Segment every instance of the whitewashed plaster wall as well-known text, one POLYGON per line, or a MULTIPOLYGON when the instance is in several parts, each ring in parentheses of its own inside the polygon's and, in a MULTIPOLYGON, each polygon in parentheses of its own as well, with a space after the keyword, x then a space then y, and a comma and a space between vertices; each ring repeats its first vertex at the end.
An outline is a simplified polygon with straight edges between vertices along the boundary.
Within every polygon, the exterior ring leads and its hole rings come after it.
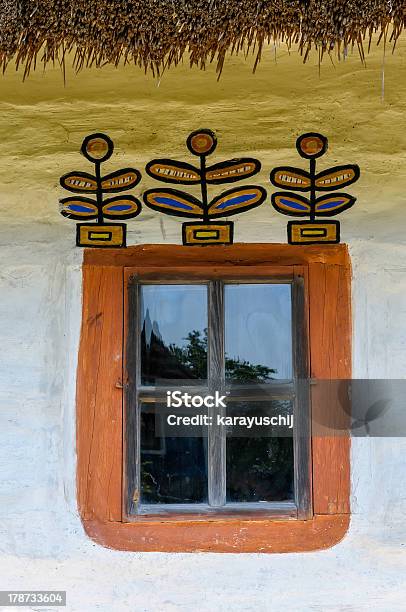
MULTIPOLYGON (((319 79, 315 63, 305 66, 279 49, 277 66, 268 58, 254 77, 241 61, 233 58, 219 84, 212 71, 202 74, 182 68, 165 76, 159 86, 130 68, 69 76, 65 89, 57 71, 36 74, 23 84, 11 71, 0 82, 0 584, 0 589, 67 589, 69 611, 133 611, 222 610, 345 612, 371 609, 396 612, 406 610, 405 572, 406 568, 406 439, 353 439, 352 454, 352 515, 350 531, 342 542, 330 550, 315 553, 276 555, 123 553, 102 548, 86 538, 77 512, 75 490, 75 373, 81 317, 81 250, 74 248, 74 223, 58 217, 58 175, 73 168, 87 168, 78 151, 82 138, 91 131, 104 130, 117 141, 111 169, 126 165, 141 167, 152 155, 169 153, 182 159, 184 139, 190 129, 209 126, 219 131, 218 155, 256 154, 264 163, 260 181, 265 185, 270 168, 280 162, 297 163, 293 140, 302 131, 315 128, 329 135, 331 148, 326 164, 357 161, 364 172, 361 181, 350 189, 359 198, 355 208, 342 216, 342 237, 349 243, 353 265, 354 377, 406 377, 406 246, 405 231, 406 141, 405 137, 406 45, 404 39, 395 57, 387 59, 385 99, 381 99, 381 52, 374 52, 365 69, 355 57, 335 68, 324 65, 319 79)), ((236 241, 285 242, 285 220, 266 205, 236 219, 236 241)), ((180 243, 180 221, 146 212, 129 224, 129 244, 159 242, 180 243)))

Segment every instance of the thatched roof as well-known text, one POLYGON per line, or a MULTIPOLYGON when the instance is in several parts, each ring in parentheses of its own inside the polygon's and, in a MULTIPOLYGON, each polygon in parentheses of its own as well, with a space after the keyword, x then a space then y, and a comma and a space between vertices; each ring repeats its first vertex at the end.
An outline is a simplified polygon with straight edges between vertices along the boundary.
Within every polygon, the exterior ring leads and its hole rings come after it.
POLYGON ((13 59, 28 72, 38 62, 63 61, 67 53, 73 52, 74 67, 78 69, 86 65, 118 64, 120 60, 131 62, 156 72, 177 63, 186 55, 192 63, 203 67, 213 59, 221 70, 226 53, 253 50, 257 62, 264 44, 272 41, 297 44, 305 58, 311 48, 317 48, 320 55, 332 51, 340 54, 352 45, 356 45, 363 56, 363 41, 368 41, 375 31, 388 40, 395 41, 406 22, 406 0, 127 0, 0 0, 0 62, 4 68, 13 59))

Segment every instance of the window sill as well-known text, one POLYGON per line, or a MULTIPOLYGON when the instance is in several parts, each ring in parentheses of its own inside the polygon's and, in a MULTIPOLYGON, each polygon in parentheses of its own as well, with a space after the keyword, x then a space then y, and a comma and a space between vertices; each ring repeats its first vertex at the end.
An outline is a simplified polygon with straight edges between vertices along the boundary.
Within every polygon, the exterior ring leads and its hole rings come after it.
POLYGON ((192 519, 174 520, 168 517, 148 518, 148 523, 142 522, 123 523, 116 521, 84 520, 83 525, 88 536, 94 541, 102 546, 118 550, 140 552, 189 552, 260 553, 281 553, 313 551, 327 549, 339 543, 344 537, 348 529, 350 517, 347 513, 337 515, 317 515, 308 521, 290 519, 278 520, 256 516, 248 519, 217 517, 210 518, 206 517, 204 521, 192 519))
POLYGON ((297 508, 295 503, 291 502, 255 502, 253 503, 229 503, 225 506, 219 508, 211 507, 206 504, 197 504, 189 505, 185 504, 151 505, 144 505, 141 509, 138 515, 134 514, 126 517, 124 522, 131 522, 150 521, 155 519, 164 520, 171 522, 180 520, 195 521, 222 520, 232 518, 245 518, 254 519, 258 517, 262 519, 266 518, 279 519, 297 519, 297 508))

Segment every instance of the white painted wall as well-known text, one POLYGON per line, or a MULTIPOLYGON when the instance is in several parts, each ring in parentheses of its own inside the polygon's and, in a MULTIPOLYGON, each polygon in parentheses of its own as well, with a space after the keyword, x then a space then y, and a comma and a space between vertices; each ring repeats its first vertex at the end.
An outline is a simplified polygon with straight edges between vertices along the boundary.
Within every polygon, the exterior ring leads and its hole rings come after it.
MULTIPOLYGON (((82 87, 94 93, 107 87, 110 98, 125 78, 108 73, 111 82, 99 76, 87 86, 84 75, 63 91, 56 76, 36 76, 23 86, 14 75, 6 76, 0 98, 0 135, 5 135, 0 152, 0 515, 0 589, 67 589, 69 611, 135 611, 222 610, 345 612, 374 609, 386 612, 406 611, 405 573, 406 569, 406 439, 354 439, 352 450, 352 517, 350 529, 344 541, 332 549, 317 553, 275 555, 122 553, 105 549, 91 542, 84 533, 75 505, 75 374, 81 314, 81 251, 74 247, 74 223, 58 218, 58 175, 83 163, 76 152, 85 133, 104 127, 102 103, 87 101, 82 87)), ((405 222, 406 149, 403 100, 393 88, 388 94, 390 102, 380 103, 378 83, 380 59, 378 55, 367 79, 355 60, 338 74, 326 68, 327 76, 318 83, 313 67, 303 69, 304 88, 295 101, 301 105, 311 82, 317 90, 317 103, 307 105, 307 116, 297 127, 319 126, 335 136, 337 147, 329 162, 358 161, 368 177, 354 191, 359 198, 358 206, 342 217, 343 239, 349 243, 353 263, 354 377, 406 377, 406 255, 405 222), (328 84, 337 82, 346 89, 345 104, 334 107, 336 118, 328 112, 328 84), (343 126, 351 115, 361 139, 349 138, 343 126), (356 86, 363 79, 363 99, 356 86)), ((253 147, 247 134, 244 153, 257 151, 268 167, 289 157, 293 134, 288 125, 299 116, 293 108, 278 123, 278 92, 271 92, 252 131, 263 134, 265 124, 273 144, 253 147), (279 148, 275 131, 285 139, 279 148)), ((285 221, 264 206, 235 222, 238 241, 285 242, 285 221)), ((211 109, 191 98, 183 103, 182 128, 209 122, 218 107, 227 134, 227 112, 233 113, 232 77, 220 84, 211 109)), ((168 218, 161 223, 150 211, 130 224, 129 243, 158 242, 180 242, 179 222, 168 218)), ((119 116, 136 118, 137 98, 129 106, 115 98, 115 111, 119 116)), ((139 126, 148 136, 145 156, 158 147, 151 117, 149 127, 139 126)), ((119 151, 116 164, 130 161, 134 145, 131 139, 119 151)), ((190 91, 210 78, 212 92, 217 86, 212 75, 205 77, 192 73, 190 91)), ((392 74, 394 86, 404 66, 402 47, 392 74)), ((125 124, 120 132, 116 122, 112 129, 117 140, 126 141, 125 124)), ((265 65, 257 78, 272 83, 265 65)), ((254 115, 258 110, 255 95, 249 103, 254 115)), ((243 70, 236 60, 230 74, 243 70)), ((144 158, 137 148, 139 166, 144 158)), ((144 90, 142 105, 149 99, 144 90)), ((287 73, 278 73, 282 83, 287 73)))

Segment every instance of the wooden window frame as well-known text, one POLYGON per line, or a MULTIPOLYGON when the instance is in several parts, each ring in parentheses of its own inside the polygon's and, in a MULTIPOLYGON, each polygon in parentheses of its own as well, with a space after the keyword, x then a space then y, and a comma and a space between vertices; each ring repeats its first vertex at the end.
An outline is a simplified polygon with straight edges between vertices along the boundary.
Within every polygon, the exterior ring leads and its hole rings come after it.
MULTIPOLYGON (((223 278, 226 269, 228 278, 268 278, 270 273, 284 275, 290 270, 303 284, 304 309, 307 315, 309 373, 312 379, 348 379, 351 375, 351 332, 350 261, 346 245, 300 246, 273 244, 236 244, 231 246, 189 247, 170 245, 144 245, 120 249, 90 249, 85 251, 83 267, 83 312, 77 378, 77 479, 79 512, 86 532, 95 541, 105 546, 122 550, 184 552, 202 551, 223 552, 297 552, 329 548, 343 538, 349 526, 350 456, 350 435, 312 437, 310 475, 313 512, 290 517, 278 512, 245 513, 215 512, 211 514, 181 513, 155 516, 139 515, 129 523, 125 510, 125 489, 122 467, 126 464, 124 435, 126 414, 126 378, 125 349, 127 300, 126 281, 130 269, 142 270, 143 279, 182 278, 202 278, 203 269, 210 269, 210 278, 223 278)), ((311 387, 312 412, 319 410, 323 401, 316 385, 311 387)))
MULTIPOLYGON (((258 513, 280 518, 310 518, 312 514, 311 483, 310 406, 308 385, 302 384, 309 378, 307 337, 308 324, 304 303, 304 266, 263 266, 252 275, 251 267, 234 265, 230 274, 230 265, 219 265, 214 271, 202 265, 194 269, 192 283, 189 269, 172 271, 163 266, 159 273, 151 274, 146 264, 124 269, 125 280, 124 287, 126 323, 124 329, 126 392, 124 398, 124 425, 125 437, 123 471, 123 521, 137 521, 141 515, 155 516, 170 515, 180 518, 199 519, 204 515, 223 514, 247 517, 258 513), (139 394, 147 401, 158 401, 158 395, 164 403, 167 389, 177 389, 176 381, 162 389, 144 387, 138 384, 141 375, 139 337, 140 333, 139 292, 141 286, 150 283, 191 285, 196 283, 206 285, 208 296, 208 379, 206 387, 192 387, 195 393, 205 394, 225 391, 224 372, 224 284, 241 283, 283 283, 291 286, 292 304, 292 353, 294 374, 291 381, 274 381, 268 384, 268 399, 286 399, 292 401, 294 408, 294 421, 297 425, 294 430, 294 501, 226 503, 226 448, 225 427, 212 425, 208 431, 208 503, 192 504, 164 504, 140 505, 140 441, 139 437, 140 423, 139 394), (222 333, 210 334, 212 329, 220 329, 222 333)), ((232 402, 237 390, 228 399, 232 402)), ((191 385, 185 391, 193 391, 191 385)), ((212 417, 217 412, 213 408, 212 417)))

